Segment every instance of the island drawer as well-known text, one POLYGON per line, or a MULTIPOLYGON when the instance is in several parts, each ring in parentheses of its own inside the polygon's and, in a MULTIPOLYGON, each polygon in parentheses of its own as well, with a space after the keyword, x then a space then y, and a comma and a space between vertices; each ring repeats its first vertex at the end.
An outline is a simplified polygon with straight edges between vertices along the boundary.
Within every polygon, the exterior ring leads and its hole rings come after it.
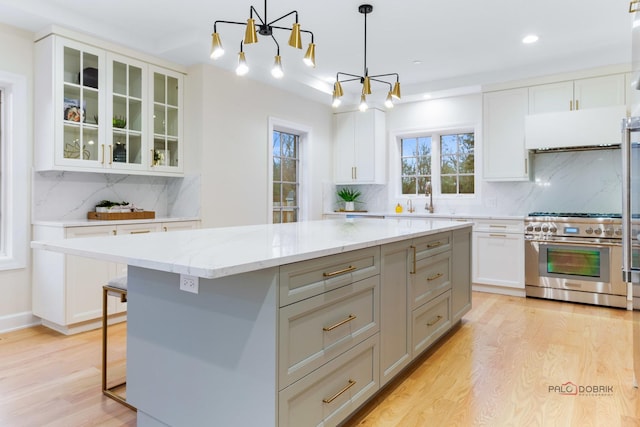
POLYGON ((376 392, 379 387, 379 378, 378 359, 379 335, 375 334, 322 367, 316 370, 283 390, 279 394, 279 427, 334 426, 342 421, 376 392))
POLYGON ((372 276, 378 275, 380 271, 380 251, 379 246, 341 253, 306 261, 284 265, 280 267, 280 283, 279 302, 281 307, 372 276))
POLYGON ((427 348, 451 327, 451 291, 448 290, 424 305, 414 310, 412 314, 412 329, 413 357, 415 357, 420 353, 427 348))
POLYGON ((416 308, 425 303, 443 291, 451 288, 451 283, 450 279, 451 271, 451 252, 445 252, 434 256, 416 261, 415 268, 415 273, 410 275, 411 293, 412 308, 416 308))
POLYGON ((317 296, 280 308, 279 321, 279 389, 284 388, 375 333, 379 331, 379 276, 374 276, 317 296))
POLYGON ((414 250, 415 259, 418 260, 451 250, 451 232, 445 232, 413 239, 412 249, 414 250))

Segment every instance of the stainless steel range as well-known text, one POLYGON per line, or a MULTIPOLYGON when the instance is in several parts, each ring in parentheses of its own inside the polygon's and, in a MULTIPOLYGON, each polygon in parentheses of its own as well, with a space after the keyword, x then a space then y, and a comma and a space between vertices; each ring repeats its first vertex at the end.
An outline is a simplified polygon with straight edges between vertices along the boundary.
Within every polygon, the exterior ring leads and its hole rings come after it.
POLYGON ((627 306, 627 285, 622 279, 621 269, 622 263, 622 223, 620 214, 551 213, 547 212, 533 212, 526 218, 525 235, 525 283, 527 296, 623 308, 627 306))

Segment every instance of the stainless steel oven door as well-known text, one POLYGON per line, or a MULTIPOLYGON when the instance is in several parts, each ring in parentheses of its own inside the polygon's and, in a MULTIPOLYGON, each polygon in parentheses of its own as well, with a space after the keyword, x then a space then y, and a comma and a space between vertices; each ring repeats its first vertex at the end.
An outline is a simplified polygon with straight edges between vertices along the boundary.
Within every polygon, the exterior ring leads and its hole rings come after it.
POLYGON ((525 289, 528 296, 619 307, 626 307, 627 286, 618 270, 612 271, 613 266, 621 266, 622 250, 620 245, 613 243, 594 243, 564 239, 556 241, 546 240, 525 240, 525 289))

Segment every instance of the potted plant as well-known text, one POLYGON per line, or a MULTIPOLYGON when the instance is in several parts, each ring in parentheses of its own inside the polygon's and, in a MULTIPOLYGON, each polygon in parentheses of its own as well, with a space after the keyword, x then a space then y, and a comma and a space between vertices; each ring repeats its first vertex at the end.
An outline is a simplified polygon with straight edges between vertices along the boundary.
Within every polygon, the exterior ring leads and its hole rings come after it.
POLYGON ((345 211, 355 211, 355 203, 358 202, 358 198, 360 197, 361 193, 360 191, 348 187, 344 187, 339 189, 337 193, 338 197, 340 197, 345 203, 345 211))

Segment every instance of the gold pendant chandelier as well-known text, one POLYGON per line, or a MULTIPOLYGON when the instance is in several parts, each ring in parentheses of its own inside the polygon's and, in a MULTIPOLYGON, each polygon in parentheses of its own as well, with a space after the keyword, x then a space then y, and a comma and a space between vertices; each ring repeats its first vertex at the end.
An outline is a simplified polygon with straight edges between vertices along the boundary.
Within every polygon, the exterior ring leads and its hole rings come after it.
POLYGON ((368 75, 367 58, 367 15, 372 12, 374 6, 367 4, 363 4, 358 7, 358 11, 364 15, 364 71, 363 75, 358 75, 341 72, 337 72, 333 93, 333 100, 332 104, 334 108, 339 106, 341 102, 340 98, 344 95, 342 85, 343 82, 358 81, 362 84, 362 90, 359 109, 364 112, 368 107, 365 96, 371 94, 371 81, 385 84, 389 86, 389 91, 385 101, 385 105, 388 109, 393 107, 393 99, 401 99, 399 74, 395 73, 372 75, 368 75), (396 76, 393 84, 381 78, 383 78, 396 76))
POLYGON ((315 48, 313 32, 302 29, 298 21, 298 12, 294 10, 272 21, 268 21, 267 8, 267 0, 265 0, 263 16, 261 16, 253 6, 250 6, 250 15, 246 23, 233 21, 217 20, 214 23, 214 30, 212 36, 212 41, 210 57, 214 60, 220 58, 224 54, 224 50, 219 33, 217 31, 217 24, 227 24, 246 25, 245 34, 244 38, 240 43, 240 50, 238 54, 238 64, 236 70, 236 74, 243 75, 247 73, 249 69, 244 50, 244 45, 249 44, 258 43, 259 39, 257 34, 270 37, 275 44, 277 49, 271 73, 276 78, 280 78, 284 75, 280 53, 280 47, 278 42, 274 35, 274 30, 283 30, 290 31, 290 35, 288 43, 291 46, 298 49, 302 48, 301 33, 306 33, 311 35, 311 41, 303 58, 303 62, 308 66, 315 67, 315 48), (289 27, 273 25, 292 15, 295 15, 295 22, 289 27), (259 21, 257 24, 255 17, 259 21))

